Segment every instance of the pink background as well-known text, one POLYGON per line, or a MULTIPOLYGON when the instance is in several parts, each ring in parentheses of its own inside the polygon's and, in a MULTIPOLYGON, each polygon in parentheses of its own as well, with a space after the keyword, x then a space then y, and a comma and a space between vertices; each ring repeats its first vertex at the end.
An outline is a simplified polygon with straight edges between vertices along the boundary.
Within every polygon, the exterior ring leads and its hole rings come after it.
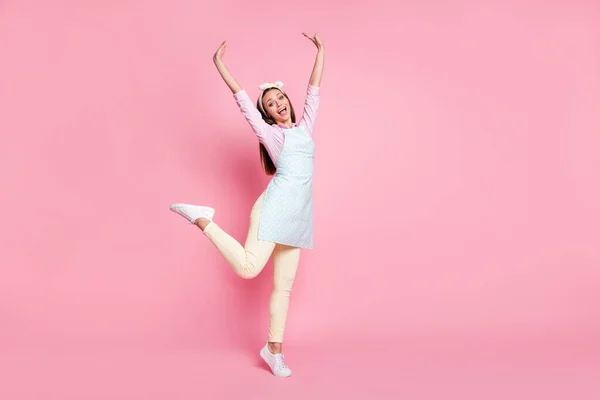
MULTIPOLYGON (((197 373, 223 378, 218 368, 199 370, 181 368, 198 363, 193 354, 219 362, 226 353, 241 375, 266 338, 272 269, 253 281, 240 281, 196 229, 168 211, 168 204, 179 201, 209 204, 217 209, 217 222, 238 239, 244 239, 251 205, 269 181, 260 168, 257 142, 211 62, 212 55, 222 40, 230 42, 225 59, 235 76, 254 99, 259 82, 283 80, 298 112, 301 108, 316 49, 300 32, 320 33, 327 49, 321 108, 316 128, 316 251, 303 253, 286 332, 286 349, 298 382, 320 394, 344 392, 342 378, 322 384, 325 374, 363 377, 364 395, 379 387, 381 397, 420 392, 414 382, 437 382, 431 368, 413 380, 401 373, 429 354, 435 366, 486 356, 487 363, 522 364, 519 357, 530 352, 532 362, 549 365, 540 355, 548 356, 564 377, 586 364, 589 375, 600 365, 600 34, 600 5, 591 1, 516 2, 488 1, 365 2, 187 1, 5 1, 0 6, 0 177, 2 184, 0 238, 0 353, 11 354, 10 382, 42 382, 27 389, 3 388, 15 398, 51 393, 78 398, 92 383, 68 386, 82 356, 108 375, 106 392, 159 393, 190 387, 189 392, 215 399, 196 385, 197 373), (119 368, 136 370, 154 384, 167 374, 171 382, 156 388, 120 377, 119 368), (144 370, 157 350, 180 370, 144 370), (345 361, 329 365, 321 356, 324 346, 345 361), (399 372, 405 392, 395 391, 399 372), (236 351, 247 355, 248 360, 236 360, 236 351)), ((579 388, 599 377, 583 374, 561 383, 571 399, 593 396, 590 388, 574 396, 568 385, 579 388)), ((558 383, 538 371, 539 385, 529 389, 558 394, 558 383)), ((262 398, 269 398, 270 377, 260 368, 248 382, 264 382, 262 398)))

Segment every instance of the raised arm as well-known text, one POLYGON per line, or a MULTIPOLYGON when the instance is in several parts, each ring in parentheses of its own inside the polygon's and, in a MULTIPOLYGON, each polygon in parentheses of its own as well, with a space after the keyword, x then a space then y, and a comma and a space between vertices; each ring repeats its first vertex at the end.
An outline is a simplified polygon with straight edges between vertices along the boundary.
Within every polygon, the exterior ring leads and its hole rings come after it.
POLYGON ((317 48, 317 53, 311 76, 310 75, 309 85, 316 87, 320 87, 323 72, 324 62, 325 48, 320 38, 317 33, 312 37, 303 32, 303 35, 313 42, 313 43, 317 48))
POLYGON ((260 138, 264 137, 266 125, 262 118, 259 111, 253 105, 246 92, 241 87, 226 66, 223 60, 223 57, 227 44, 225 40, 217 50, 213 58, 216 67, 222 78, 232 92, 244 116, 250 124, 256 134, 260 138))
POLYGON ((265 146, 273 161, 276 162, 277 156, 281 151, 284 140, 283 133, 274 127, 267 124, 263 119, 260 113, 256 108, 246 92, 239 84, 230 72, 223 61, 223 55, 225 51, 227 43, 223 42, 214 55, 213 60, 221 76, 234 95, 234 97, 242 113, 261 143, 265 146))
POLYGON ((298 125, 305 127, 309 134, 312 135, 320 102, 320 85, 323 72, 325 48, 317 33, 314 37, 312 37, 303 32, 303 35, 313 42, 317 48, 317 53, 313 69, 310 78, 305 103, 304 111, 301 119, 298 125))
POLYGON ((225 40, 217 50, 213 57, 214 62, 216 67, 222 78, 233 93, 235 94, 241 91, 241 87, 233 76, 228 69, 225 64, 223 60, 223 55, 225 51, 227 44, 225 40))

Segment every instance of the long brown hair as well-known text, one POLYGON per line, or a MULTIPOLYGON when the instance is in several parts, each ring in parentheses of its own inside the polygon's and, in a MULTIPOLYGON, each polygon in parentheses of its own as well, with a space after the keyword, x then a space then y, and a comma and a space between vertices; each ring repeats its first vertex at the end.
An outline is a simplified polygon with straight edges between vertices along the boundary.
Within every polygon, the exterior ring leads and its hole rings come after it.
MULTIPOLYGON (((265 146, 262 143, 259 145, 260 151, 261 162, 265 171, 266 175, 274 175, 276 172, 276 167, 267 150, 265 146)), ((265 94, 272 90, 278 88, 269 88, 271 89, 265 90, 261 97, 257 101, 257 108, 261 114, 262 117, 265 122, 270 125, 275 125, 276 121, 270 117, 263 111, 263 107, 260 106, 262 102, 265 94)), ((285 96, 289 103, 290 109, 290 113, 292 124, 296 122, 295 112, 291 102, 288 96, 282 91, 280 92, 285 96)))

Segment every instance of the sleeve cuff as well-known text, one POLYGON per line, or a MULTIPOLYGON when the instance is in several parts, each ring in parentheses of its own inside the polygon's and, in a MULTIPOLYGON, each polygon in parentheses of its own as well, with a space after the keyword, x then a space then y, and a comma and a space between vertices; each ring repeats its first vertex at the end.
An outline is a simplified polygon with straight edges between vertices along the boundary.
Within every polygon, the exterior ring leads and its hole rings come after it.
POLYGON ((308 87, 308 94, 318 96, 320 93, 320 87, 309 84, 308 87))
POLYGON ((250 98, 249 97, 245 90, 244 91, 243 89, 233 95, 237 102, 250 98))

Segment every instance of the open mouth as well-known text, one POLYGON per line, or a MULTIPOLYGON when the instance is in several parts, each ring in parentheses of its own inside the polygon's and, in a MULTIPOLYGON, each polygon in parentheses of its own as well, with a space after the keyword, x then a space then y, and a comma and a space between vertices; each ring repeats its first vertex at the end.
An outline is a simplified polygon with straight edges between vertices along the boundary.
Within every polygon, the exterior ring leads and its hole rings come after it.
POLYGON ((281 110, 278 111, 279 116, 280 115, 285 112, 287 111, 287 107, 284 106, 281 110))

